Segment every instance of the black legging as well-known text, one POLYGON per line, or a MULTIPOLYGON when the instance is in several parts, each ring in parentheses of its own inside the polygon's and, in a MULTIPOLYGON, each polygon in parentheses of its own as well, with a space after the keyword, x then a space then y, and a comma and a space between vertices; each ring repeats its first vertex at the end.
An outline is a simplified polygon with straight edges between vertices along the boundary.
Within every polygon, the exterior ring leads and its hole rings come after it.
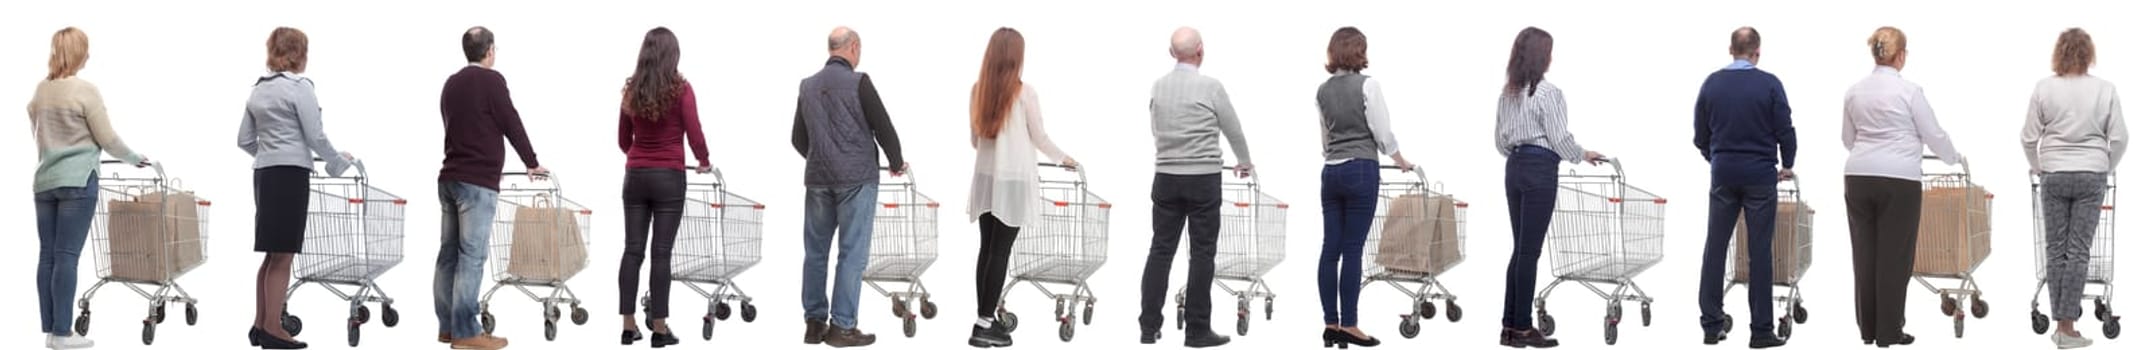
POLYGON ((999 302, 1000 295, 1008 273, 1008 264, 1019 228, 1008 226, 993 214, 982 214, 978 221, 981 235, 979 252, 976 268, 977 317, 990 318, 995 317, 999 302))
POLYGON ((633 315, 637 306, 638 270, 645 259, 645 246, 648 239, 650 256, 649 279, 651 309, 648 318, 663 319, 668 316, 672 263, 672 250, 681 220, 685 201, 686 175, 683 170, 639 168, 629 170, 623 185, 623 203, 626 226, 625 235, 626 240, 619 271, 620 315, 633 315))

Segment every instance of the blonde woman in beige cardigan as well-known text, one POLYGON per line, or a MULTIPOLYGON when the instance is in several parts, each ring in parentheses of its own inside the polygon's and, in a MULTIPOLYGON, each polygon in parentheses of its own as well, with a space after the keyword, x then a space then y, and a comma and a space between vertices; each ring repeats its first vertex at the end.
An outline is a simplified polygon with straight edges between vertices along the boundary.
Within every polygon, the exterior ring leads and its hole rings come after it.
POLYGON ((37 286, 42 330, 47 334, 45 347, 52 349, 79 349, 92 347, 94 343, 76 333, 71 311, 76 289, 77 265, 95 214, 98 197, 96 173, 101 152, 139 166, 148 164, 147 158, 130 150, 119 138, 106 114, 101 95, 94 85, 76 77, 88 60, 88 40, 85 32, 70 26, 53 34, 48 76, 39 85, 27 109, 39 151, 34 187, 39 244, 37 286))

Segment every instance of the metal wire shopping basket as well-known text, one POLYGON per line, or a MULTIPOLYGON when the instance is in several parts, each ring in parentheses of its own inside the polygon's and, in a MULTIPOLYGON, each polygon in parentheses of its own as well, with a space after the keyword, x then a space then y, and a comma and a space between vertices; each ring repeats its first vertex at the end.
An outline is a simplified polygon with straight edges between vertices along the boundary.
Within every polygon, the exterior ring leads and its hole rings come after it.
MULTIPOLYGON (((2093 301, 2095 305, 2094 314, 2096 319, 2102 322, 2102 333, 2106 338, 2115 339, 2121 335, 2120 318, 2114 314, 2110 301, 2114 298, 2116 270, 2116 225, 2115 204, 2119 193, 2116 188, 2117 176, 2111 172, 2107 177, 2107 185, 2101 206, 2087 266, 2088 275, 2087 284, 2089 288, 2100 288, 2100 293, 2084 293, 2081 299, 2093 301)), ((2034 262, 2037 280, 2030 305, 2033 331, 2038 334, 2048 333, 2051 319, 2040 310, 2047 285, 2049 255, 2045 212, 2039 175, 2030 179, 2032 195, 2030 199, 2033 209, 2033 248, 2038 259, 2034 262)))
MULTIPOLYGON (((1234 167, 1222 167, 1224 171, 1220 212, 1221 229, 1219 233, 1214 268, 1214 285, 1236 297, 1237 313, 1236 333, 1240 335, 1247 335, 1253 315, 1252 302, 1259 299, 1263 301, 1265 320, 1271 319, 1274 308, 1275 295, 1263 277, 1284 259, 1285 239, 1288 204, 1262 191, 1256 175, 1252 172, 1245 181, 1233 180, 1234 167)), ((1186 326, 1187 313, 1185 304, 1189 286, 1185 285, 1176 293, 1176 325, 1178 330, 1186 326)), ((1200 286, 1198 293, 1208 293, 1208 289, 1200 286)))
POLYGON ((1666 199, 1630 184, 1619 160, 1605 157, 1604 162, 1612 166, 1613 173, 1580 175, 1575 168, 1560 176, 1555 211, 1546 242, 1552 271, 1556 278, 1540 291, 1535 303, 1539 325, 1544 334, 1554 334, 1555 322, 1546 309, 1546 298, 1556 287, 1566 283, 1577 283, 1606 300, 1606 312, 1602 321, 1605 343, 1612 345, 1617 341, 1617 327, 1623 318, 1621 302, 1634 301, 1639 303, 1641 324, 1651 326, 1653 300, 1633 279, 1662 261, 1666 199))
POLYGON ((497 322, 490 310, 492 296, 503 288, 512 288, 542 305, 545 338, 550 341, 556 338, 558 321, 563 315, 559 304, 568 304, 571 309, 570 320, 579 326, 588 321, 588 313, 566 282, 588 265, 588 235, 591 210, 565 197, 557 175, 547 174, 526 182, 513 180, 532 176, 526 172, 504 173, 504 183, 499 193, 490 246, 492 271, 497 283, 486 292, 480 302, 482 328, 487 333, 492 334, 497 322))
MULTIPOLYGON (((1439 314, 1435 301, 1444 302, 1443 314, 1450 323, 1462 320, 1462 309, 1456 302, 1457 297, 1437 278, 1465 259, 1464 243, 1466 238, 1465 217, 1468 204, 1446 193, 1442 183, 1429 181, 1421 168, 1414 168, 1408 178, 1384 179, 1379 182, 1377 215, 1372 223, 1363 256, 1363 286, 1380 283, 1390 286, 1412 300, 1412 308, 1400 316, 1399 333, 1409 339, 1419 336, 1422 320, 1432 319, 1439 314)), ((1380 169, 1399 169, 1388 165, 1380 169)))
MULTIPOLYGON (((1791 336, 1794 325, 1807 322, 1808 312, 1804 306, 1800 283, 1812 263, 1813 219, 1815 212, 1801 195, 1800 178, 1792 178, 1779 186, 1772 235, 1771 269, 1773 278, 1769 285, 1786 288, 1786 295, 1774 295, 1773 300, 1782 305, 1787 315, 1779 318, 1778 336, 1784 339, 1791 336)), ((1729 245, 1726 282, 1722 292, 1725 296, 1738 286, 1744 286, 1750 281, 1749 268, 1752 257, 1748 252, 1747 215, 1738 215, 1734 233, 1734 244, 1729 245)), ((1735 323, 1729 315, 1722 313, 1723 332, 1732 332, 1735 323)))
MULTIPOLYGON (((1988 316, 1989 307, 1973 274, 1985 261, 1991 250, 1991 201, 1995 196, 1972 181, 1970 167, 1963 157, 1958 167, 1938 172, 1924 171, 1923 196, 1919 233, 1915 243, 1913 279, 1940 298, 1940 312, 1953 319, 1955 338, 1964 336, 1966 317, 1970 314, 1979 319, 1988 316)), ((1925 163, 1941 161, 1936 156, 1924 156, 1925 163)))
MULTIPOLYGON (((941 204, 919 191, 915 174, 908 168, 904 174, 888 178, 878 186, 878 209, 876 209, 871 253, 863 276, 863 283, 890 299, 892 315, 902 319, 904 336, 913 337, 917 331, 917 318, 933 319, 939 312, 938 306, 929 300, 930 294, 921 278, 938 258, 938 210, 941 204), (917 313, 909 306, 916 302, 918 306, 917 313), (896 286, 886 289, 885 284, 896 286)), ((882 166, 883 173, 887 174, 890 168, 882 166)))
MULTIPOLYGON (((372 185, 364 163, 355 159, 353 163, 356 174, 352 176, 326 176, 318 173, 312 176, 307 230, 302 251, 295 257, 294 272, 295 281, 287 290, 286 299, 308 284, 318 284, 347 304, 346 328, 348 346, 358 346, 361 337, 360 326, 370 321, 371 313, 365 303, 379 303, 382 309, 381 321, 384 326, 395 327, 400 321, 399 311, 393 307, 394 301, 375 281, 403 260, 405 212, 406 200, 372 185)), ((303 321, 286 311, 281 323, 287 333, 297 336, 303 329, 303 321)))
MULTIPOLYGON (((732 317, 734 307, 727 302, 738 303, 742 322, 755 322, 758 312, 753 300, 738 283, 738 276, 761 262, 764 204, 732 192, 722 173, 712 169, 713 182, 692 182, 688 184, 680 229, 672 248, 671 277, 705 299, 705 313, 702 317, 702 336, 704 340, 714 339, 715 323, 732 317)), ((647 315, 652 304, 647 291, 641 302, 647 315)), ((646 328, 654 328, 650 318, 646 318, 646 328)))
POLYGON ((89 335, 91 315, 90 301, 102 287, 112 283, 122 286, 148 301, 148 313, 142 321, 141 340, 145 346, 154 343, 156 326, 165 322, 167 303, 181 303, 184 307, 184 321, 191 326, 198 321, 197 301, 176 280, 206 262, 210 201, 186 190, 166 174, 161 163, 151 165, 148 174, 138 170, 136 166, 113 160, 100 161, 96 192, 105 200, 98 201, 90 235, 98 265, 99 281, 86 290, 78 301, 80 313, 74 323, 77 335, 89 335))
MULTIPOLYGON (((1053 178, 1042 173, 1040 181, 1042 202, 1036 217, 1014 244, 1010 264, 1010 279, 1004 288, 1000 303, 1006 304, 1008 295, 1018 283, 1028 283, 1045 295, 1056 300, 1056 319, 1060 324, 1059 337, 1066 342, 1074 338, 1075 325, 1081 322, 1089 325, 1097 297, 1086 280, 1105 264, 1108 244, 1109 203, 1090 191, 1083 168, 1067 167, 1050 163, 1040 163, 1041 168, 1070 171, 1076 175, 1074 179, 1053 178), (1048 288, 1047 284, 1068 285, 1069 292, 1058 292, 1048 288), (1083 306, 1081 319, 1077 313, 1080 302, 1083 306)), ((998 304, 998 320, 1008 329, 1015 329, 1018 323, 1015 315, 998 304)))

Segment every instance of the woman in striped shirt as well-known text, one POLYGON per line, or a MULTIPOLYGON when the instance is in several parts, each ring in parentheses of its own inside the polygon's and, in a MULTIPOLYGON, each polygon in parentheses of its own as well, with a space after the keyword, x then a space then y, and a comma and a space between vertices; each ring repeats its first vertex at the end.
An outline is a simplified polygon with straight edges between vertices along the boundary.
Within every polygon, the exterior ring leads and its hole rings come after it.
POLYGON ((1507 158, 1505 187, 1514 248, 1506 275, 1506 290, 1500 342, 1503 346, 1544 348, 1557 346, 1559 342, 1534 327, 1527 311, 1532 305, 1538 261, 1555 206, 1557 187, 1558 163, 1589 161, 1596 165, 1604 158, 1601 154, 1581 148, 1567 129, 1566 103, 1561 90, 1544 79, 1552 59, 1552 36, 1541 28, 1529 27, 1521 31, 1515 40, 1507 71, 1507 82, 1499 99, 1498 117, 1495 139, 1499 153, 1507 158))

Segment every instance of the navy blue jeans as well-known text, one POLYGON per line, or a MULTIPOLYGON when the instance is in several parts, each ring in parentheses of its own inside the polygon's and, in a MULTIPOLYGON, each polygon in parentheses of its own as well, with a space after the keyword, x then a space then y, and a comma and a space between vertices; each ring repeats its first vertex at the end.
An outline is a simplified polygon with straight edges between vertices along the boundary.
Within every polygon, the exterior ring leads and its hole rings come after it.
POLYGON ((1522 330, 1533 328, 1533 319, 1529 313, 1536 288, 1537 266, 1553 213, 1558 189, 1557 174, 1561 157, 1549 149, 1536 146, 1520 146, 1513 151, 1506 164, 1505 189, 1509 221, 1514 246, 1506 274, 1504 305, 1502 324, 1505 329, 1522 330))
POLYGON ((1355 159, 1344 163, 1326 166, 1322 172, 1321 200, 1324 222, 1324 240, 1318 270, 1319 296, 1321 300, 1326 324, 1347 327, 1356 327, 1358 320, 1358 301, 1363 260, 1362 256, 1378 203, 1379 167, 1376 161, 1367 159, 1355 159))
POLYGON ((73 336, 72 302, 76 294, 78 262, 94 217, 99 193, 98 180, 93 174, 84 187, 63 187, 35 193, 35 208, 40 245, 36 279, 43 333, 55 336, 73 336))
POLYGON ((1750 329, 1754 337, 1769 337, 1774 335, 1772 288, 1774 277, 1772 267, 1775 216, 1777 212, 1778 193, 1775 184, 1715 186, 1711 189, 1707 239, 1704 249, 1700 275, 1699 293, 1700 323, 1707 334, 1718 334, 1729 320, 1723 318, 1723 279, 1726 274, 1726 262, 1738 215, 1743 215, 1747 226, 1748 279, 1746 287, 1750 313, 1750 329))

